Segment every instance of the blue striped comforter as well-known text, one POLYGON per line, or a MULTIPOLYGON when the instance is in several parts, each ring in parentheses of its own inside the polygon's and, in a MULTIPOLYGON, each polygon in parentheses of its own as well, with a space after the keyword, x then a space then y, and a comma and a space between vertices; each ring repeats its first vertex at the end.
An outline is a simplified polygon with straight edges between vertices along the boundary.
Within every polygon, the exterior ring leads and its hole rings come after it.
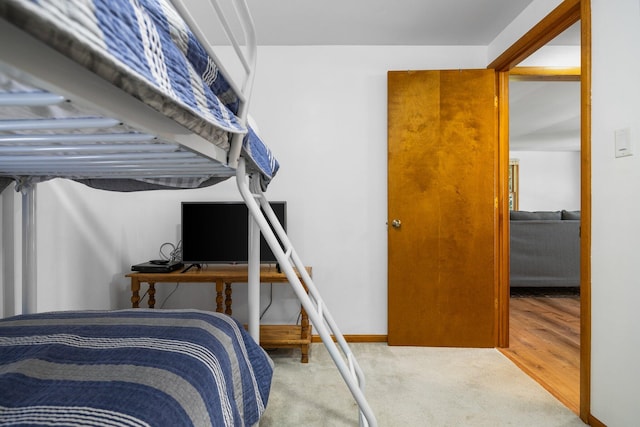
POLYGON ((250 426, 258 421, 267 403, 273 369, 272 361, 235 320, 222 314, 193 310, 156 310, 136 309, 115 311, 56 312, 12 317, 0 320, 0 425, 191 426, 250 426))

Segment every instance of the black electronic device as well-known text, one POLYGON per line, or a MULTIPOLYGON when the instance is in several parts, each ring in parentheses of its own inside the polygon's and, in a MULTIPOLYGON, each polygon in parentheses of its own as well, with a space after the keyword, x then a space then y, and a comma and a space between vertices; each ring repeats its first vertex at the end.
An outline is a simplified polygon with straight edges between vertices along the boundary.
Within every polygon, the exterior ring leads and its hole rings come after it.
POLYGON ((179 261, 169 261, 162 263, 158 263, 157 260, 151 260, 151 261, 139 264, 133 265, 130 270, 143 273, 168 273, 180 269, 185 265, 179 261))
MULTIPOLYGON (((184 264, 248 264, 248 233, 249 215, 247 206, 242 202, 182 202, 182 259, 184 264)), ((260 262, 264 264, 277 263, 277 259, 262 236, 260 242, 260 262)), ((286 230, 286 202, 269 202, 282 227, 286 230)))

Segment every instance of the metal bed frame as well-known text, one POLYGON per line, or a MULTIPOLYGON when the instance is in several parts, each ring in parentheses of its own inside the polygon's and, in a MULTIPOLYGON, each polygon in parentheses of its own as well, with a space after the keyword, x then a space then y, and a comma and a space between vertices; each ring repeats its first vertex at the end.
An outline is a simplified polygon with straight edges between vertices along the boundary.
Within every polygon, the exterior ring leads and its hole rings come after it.
MULTIPOLYGON (((258 178, 247 171, 246 161, 241 155, 243 134, 234 134, 228 153, 112 85, 65 56, 1 19, 0 24, 0 71, 10 77, 48 91, 38 96, 6 94, 0 95, 0 107, 50 105, 69 101, 79 108, 97 112, 102 118, 56 120, 57 135, 0 135, 0 176, 16 178, 16 189, 22 193, 22 273, 23 313, 36 312, 37 292, 36 257, 36 185, 42 178, 57 177, 80 179, 125 179, 187 177, 205 173, 225 178, 235 175, 239 191, 251 214, 249 268, 249 333, 259 342, 259 237, 261 231, 276 256, 293 289, 309 316, 359 407, 360 426, 376 426, 377 422, 364 394, 364 375, 354 356, 265 197, 258 178), (125 123, 136 131, 123 134, 73 135, 63 132, 70 129, 116 126, 125 123), (284 251, 277 240, 276 233, 285 246, 284 251), (302 274, 302 282, 298 277, 296 270, 302 274), (46 141, 56 144, 47 147, 46 141), (266 214, 261 214, 260 205, 266 214)), ((241 105, 238 116, 243 124, 247 123, 248 107, 254 79, 257 46, 253 23, 245 0, 233 0, 233 5, 244 34, 244 44, 239 40, 231 28, 218 0, 204 2, 220 21, 244 71, 239 83, 221 66, 207 34, 200 26, 203 4, 202 0, 172 0, 174 6, 209 53, 234 89, 240 95, 241 105)), ((44 120, 0 120, 0 130, 52 129, 53 122, 44 120)))

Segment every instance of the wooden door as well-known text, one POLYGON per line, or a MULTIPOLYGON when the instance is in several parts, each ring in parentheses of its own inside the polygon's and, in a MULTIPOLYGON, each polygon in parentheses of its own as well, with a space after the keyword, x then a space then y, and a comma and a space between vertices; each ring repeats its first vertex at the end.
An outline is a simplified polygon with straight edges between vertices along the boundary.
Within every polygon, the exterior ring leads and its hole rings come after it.
POLYGON ((457 347, 492 347, 496 345, 497 316, 497 200, 496 195, 497 137, 496 80, 494 70, 474 70, 388 72, 388 341, 390 345, 450 346, 457 347))

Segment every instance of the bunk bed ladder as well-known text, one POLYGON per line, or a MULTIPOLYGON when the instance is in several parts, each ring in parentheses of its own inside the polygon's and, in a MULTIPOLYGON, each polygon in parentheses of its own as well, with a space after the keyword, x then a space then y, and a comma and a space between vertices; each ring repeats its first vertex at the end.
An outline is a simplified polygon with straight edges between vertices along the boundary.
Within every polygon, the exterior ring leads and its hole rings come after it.
MULTIPOLYGON (((322 299, 304 265, 300 259, 264 195, 257 179, 247 179, 244 159, 240 158, 236 175, 238 187, 250 213, 250 239, 258 226, 277 259, 282 270, 312 322, 351 393, 359 407, 360 427, 377 427, 377 422, 364 394, 365 377, 356 359, 322 299), (276 234, 284 246, 284 250, 276 238, 276 234), (302 276, 302 282, 298 276, 302 276)), ((249 271, 250 283, 253 277, 254 284, 249 283, 249 312, 252 312, 251 306, 259 302, 259 257, 250 256, 249 271)), ((259 319, 249 318, 249 331, 255 339, 259 340, 259 319)), ((250 248, 260 245, 250 243, 250 248)))

